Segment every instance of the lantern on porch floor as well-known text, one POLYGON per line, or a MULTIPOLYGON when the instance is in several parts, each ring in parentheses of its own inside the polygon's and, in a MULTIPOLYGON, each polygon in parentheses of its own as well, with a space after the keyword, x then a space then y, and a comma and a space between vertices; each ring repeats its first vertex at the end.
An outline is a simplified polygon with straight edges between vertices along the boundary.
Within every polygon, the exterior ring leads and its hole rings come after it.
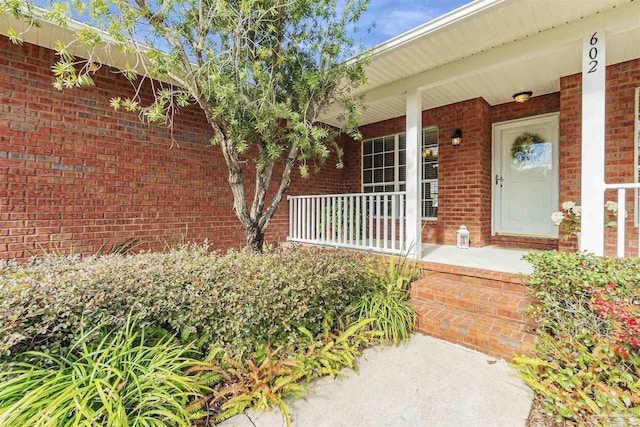
POLYGON ((470 233, 466 227, 466 226, 463 225, 456 231, 457 239, 456 247, 462 249, 467 249, 470 247, 469 244, 469 235, 470 233))

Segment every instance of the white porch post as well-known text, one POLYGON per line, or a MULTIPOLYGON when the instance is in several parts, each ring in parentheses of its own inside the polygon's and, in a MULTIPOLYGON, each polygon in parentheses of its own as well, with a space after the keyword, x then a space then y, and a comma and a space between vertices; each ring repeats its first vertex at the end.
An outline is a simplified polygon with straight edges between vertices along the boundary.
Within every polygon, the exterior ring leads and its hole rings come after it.
POLYGON ((605 73, 606 66, 605 34, 602 29, 594 29, 583 39, 582 96, 582 134, 581 193, 582 217, 581 226, 582 230, 581 237, 582 249, 597 255, 603 255, 604 249, 604 201, 605 167, 605 73))
POLYGON ((406 101, 406 243, 409 250, 408 255, 410 258, 421 259, 421 163, 422 131, 422 103, 421 92, 416 89, 407 92, 406 101))

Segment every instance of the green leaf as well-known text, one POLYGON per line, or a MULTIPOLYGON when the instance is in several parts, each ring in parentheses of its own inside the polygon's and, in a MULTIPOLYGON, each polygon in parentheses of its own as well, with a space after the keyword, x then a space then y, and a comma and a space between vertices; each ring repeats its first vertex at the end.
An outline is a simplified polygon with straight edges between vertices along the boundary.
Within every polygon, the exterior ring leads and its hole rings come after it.
POLYGON ((7 30, 6 34, 7 36, 13 44, 22 45, 23 43, 23 39, 20 34, 19 34, 11 27, 10 26, 7 30))

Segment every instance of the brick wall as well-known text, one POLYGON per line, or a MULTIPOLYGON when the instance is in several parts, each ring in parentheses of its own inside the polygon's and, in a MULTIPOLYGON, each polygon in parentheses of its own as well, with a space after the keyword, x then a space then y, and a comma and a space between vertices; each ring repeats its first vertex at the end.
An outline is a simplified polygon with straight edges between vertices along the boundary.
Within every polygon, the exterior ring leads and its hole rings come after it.
MULTIPOLYGON (((172 137, 165 127, 142 124, 135 115, 109 108, 110 97, 130 95, 130 84, 119 75, 104 67, 95 75, 96 87, 59 91, 52 89, 51 66, 55 59, 54 51, 28 44, 17 46, 0 36, 0 192, 0 257, 22 259, 40 248, 72 248, 77 253, 94 253, 103 246, 108 248, 130 238, 137 238, 144 248, 159 249, 182 240, 197 241, 209 240, 216 249, 244 246, 245 235, 233 210, 232 196, 227 181, 227 170, 219 149, 208 144, 211 134, 201 111, 196 108, 180 111, 172 137)), ((342 171, 336 169, 333 157, 320 175, 308 180, 297 179, 295 170, 290 194, 340 192, 343 187, 342 171)), ((268 240, 284 241, 288 224, 287 202, 285 198, 268 231, 268 240)), ((252 165, 247 165, 247 191, 252 189, 252 165)))
MULTIPOLYGON (((640 58, 608 66, 606 70, 606 156, 605 181, 611 183, 634 182, 634 124, 635 88, 640 85, 640 58)), ((560 125, 561 142, 560 149, 560 202, 570 200, 580 203, 581 155, 581 73, 561 78, 560 100, 561 104, 560 125)), ((633 225, 634 211, 633 193, 628 191, 626 197, 628 216, 626 223, 627 238, 625 251, 634 255, 638 253, 637 240, 637 229, 633 225)), ((615 229, 607 229, 605 235, 605 245, 606 253, 615 254, 615 229)), ((561 250, 572 250, 575 246, 575 237, 566 242, 561 240, 560 245, 561 250)), ((617 200, 615 192, 607 192, 606 200, 617 200)))

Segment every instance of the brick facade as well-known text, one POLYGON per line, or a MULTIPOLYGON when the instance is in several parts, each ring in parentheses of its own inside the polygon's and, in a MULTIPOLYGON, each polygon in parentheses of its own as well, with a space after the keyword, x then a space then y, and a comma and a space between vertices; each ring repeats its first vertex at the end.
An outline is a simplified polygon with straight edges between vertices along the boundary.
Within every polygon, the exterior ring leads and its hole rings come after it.
MULTIPOLYGON (((130 94, 130 84, 120 75, 104 67, 95 76, 96 87, 59 91, 53 90, 51 68, 56 57, 53 51, 30 44, 17 46, 0 36, 0 199, 0 258, 25 258, 41 249, 58 248, 84 254, 97 252, 103 246, 107 249, 131 238, 138 239, 142 248, 160 249, 180 241, 201 241, 208 239, 216 249, 244 246, 245 235, 234 212, 225 163, 219 149, 208 144, 211 133, 201 111, 195 107, 179 112, 173 135, 164 127, 144 124, 133 114, 113 110, 109 105, 109 98, 130 94)), ((335 158, 331 158, 319 176, 308 180, 297 179, 295 170, 290 194, 343 192, 343 171, 335 169, 335 158)), ((284 200, 268 231, 268 241, 283 241, 288 227, 287 200, 284 200)), ((247 165, 247 191, 251 191, 253 166, 247 165)), ((353 148, 346 146, 347 161, 353 148)))
MULTIPOLYGON (((96 74, 96 88, 57 91, 52 88, 51 66, 56 58, 53 51, 32 45, 17 46, 0 36, 0 181, 4 184, 0 189, 0 258, 24 258, 41 247, 73 248, 77 253, 93 253, 132 238, 140 240, 143 248, 158 249, 182 240, 197 241, 209 240, 218 249, 242 246, 246 237, 232 209, 232 196, 226 180, 227 172, 220 150, 208 143, 211 133, 200 110, 193 108, 180 112, 172 138, 167 128, 144 124, 134 115, 109 108, 110 97, 128 95, 129 82, 105 67, 96 74)), ((455 232, 462 223, 470 229, 472 246, 495 244, 569 250, 575 246, 575 240, 491 237, 491 158, 492 124, 560 111, 560 201, 580 199, 581 80, 579 74, 560 78, 560 92, 534 97, 523 105, 513 102, 492 106, 480 98, 423 111, 423 127, 438 126, 439 136, 439 219, 424 222, 423 242, 455 244, 455 232), (456 127, 463 130, 462 145, 454 148, 449 140, 456 127)), ((635 88, 640 85, 640 58, 607 67, 607 182, 634 182, 634 122, 635 88)), ((295 175, 289 194, 323 194, 361 191, 361 144, 344 136, 339 143, 344 149, 344 169, 335 169, 335 156, 327 162, 320 175, 304 181, 295 175)), ((404 116, 361 127, 364 139, 405 132, 404 116)), ((288 209, 286 199, 271 223, 267 237, 269 241, 284 241, 288 227, 288 209)), ((637 231, 629 214, 627 249, 637 253, 637 231)), ((247 192, 252 192, 252 166, 247 166, 247 192)), ((607 251, 612 252, 613 230, 607 230, 607 251)), ((633 195, 628 192, 628 211, 633 209, 633 195)))

